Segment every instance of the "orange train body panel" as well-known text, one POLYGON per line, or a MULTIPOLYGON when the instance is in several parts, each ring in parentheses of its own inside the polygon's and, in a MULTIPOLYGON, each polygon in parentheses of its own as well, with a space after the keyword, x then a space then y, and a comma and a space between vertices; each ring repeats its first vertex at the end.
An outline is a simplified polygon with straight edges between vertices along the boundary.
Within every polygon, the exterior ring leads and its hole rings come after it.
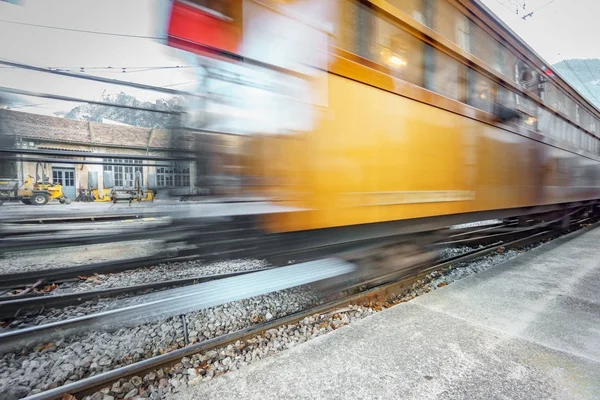
POLYGON ((600 176, 600 163, 499 128, 330 73, 328 82, 329 106, 318 128, 313 132, 295 137, 264 137, 257 140, 265 157, 257 157, 256 173, 286 184, 278 187, 270 187, 264 194, 275 198, 287 205, 306 208, 306 212, 267 216, 263 221, 265 230, 273 232, 315 229, 480 211, 559 203, 600 198, 600 183, 589 178, 578 184, 574 180, 576 175, 583 177, 591 169, 600 176))

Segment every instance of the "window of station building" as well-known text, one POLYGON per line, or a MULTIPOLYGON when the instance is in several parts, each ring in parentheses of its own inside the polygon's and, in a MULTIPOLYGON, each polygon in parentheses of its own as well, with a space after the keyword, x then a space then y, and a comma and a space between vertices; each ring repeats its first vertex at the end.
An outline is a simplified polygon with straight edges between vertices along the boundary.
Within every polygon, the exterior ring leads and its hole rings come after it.
MULTIPOLYGON (((136 172, 140 172, 143 181, 143 160, 119 159, 104 159, 104 162, 108 163, 123 164, 132 164, 131 166, 125 165, 103 165, 103 171, 110 171, 113 173, 114 185, 118 187, 135 187, 135 180, 136 172)), ((139 183, 143 185, 143 182, 139 183)))
POLYGON ((495 98, 495 83, 481 74, 469 68, 468 79, 468 99, 467 97, 468 104, 486 112, 491 113, 493 109, 493 105, 495 98))
POLYGON ((428 53, 426 88, 447 97, 464 102, 464 83, 466 80, 466 67, 460 62, 439 50, 428 45, 427 52, 428 53))
POLYGON ((186 187, 190 186, 190 168, 189 164, 173 163, 173 164, 157 167, 156 170, 157 186, 162 187, 186 187))

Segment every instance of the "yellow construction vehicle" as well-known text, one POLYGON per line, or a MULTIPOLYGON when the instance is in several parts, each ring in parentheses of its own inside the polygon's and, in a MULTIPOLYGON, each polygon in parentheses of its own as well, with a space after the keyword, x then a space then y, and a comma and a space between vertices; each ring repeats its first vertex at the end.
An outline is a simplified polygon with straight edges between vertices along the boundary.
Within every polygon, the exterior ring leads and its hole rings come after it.
POLYGON ((50 182, 45 173, 46 167, 44 163, 38 163, 36 166, 36 179, 29 175, 21 185, 19 180, 13 179, 0 180, 0 206, 6 201, 20 201, 25 204, 32 205, 44 205, 48 203, 50 199, 58 199, 61 204, 70 204, 70 200, 64 197, 61 185, 50 182))

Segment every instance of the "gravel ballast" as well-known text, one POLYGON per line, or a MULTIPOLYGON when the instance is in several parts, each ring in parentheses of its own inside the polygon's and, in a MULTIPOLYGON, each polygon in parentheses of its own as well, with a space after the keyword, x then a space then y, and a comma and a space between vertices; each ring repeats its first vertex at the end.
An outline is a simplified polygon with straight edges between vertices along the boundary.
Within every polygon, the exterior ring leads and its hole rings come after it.
MULTIPOLYGON (((389 303, 364 306, 351 306, 325 314, 311 316, 297 323, 269 330, 265 335, 236 343, 225 348, 186 358, 172 368, 163 368, 144 376, 121 381, 89 397, 90 400, 105 400, 125 398, 177 398, 176 392, 184 386, 194 385, 296 345, 312 338, 326 333, 399 302, 406 301, 469 275, 482 271, 518 255, 519 251, 509 250, 487 256, 479 260, 447 268, 443 271, 430 273, 428 277, 415 283, 408 291, 391 299, 389 303)), ((132 328, 124 328, 110 332, 94 332, 53 343, 47 343, 33 350, 3 355, 0 359, 0 390, 9 395, 8 399, 16 399, 27 394, 33 394, 185 346, 183 331, 183 321, 181 317, 175 317, 132 328)), ((244 328, 263 321, 281 317, 309 308, 317 303, 319 297, 307 287, 300 287, 236 302, 185 315, 190 343, 196 343, 244 328)), ((450 250, 448 255, 459 254, 466 249, 450 250)))

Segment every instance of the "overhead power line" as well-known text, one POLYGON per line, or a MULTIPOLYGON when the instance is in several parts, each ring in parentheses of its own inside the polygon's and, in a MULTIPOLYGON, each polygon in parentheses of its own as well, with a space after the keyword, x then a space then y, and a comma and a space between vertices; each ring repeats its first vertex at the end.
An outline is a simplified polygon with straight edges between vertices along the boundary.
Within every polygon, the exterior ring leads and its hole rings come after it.
POLYGON ((577 79, 592 97, 596 102, 597 107, 600 107, 600 102, 596 97, 594 94, 582 80, 579 75, 569 63, 565 58, 564 62, 565 64, 574 75, 577 79))
POLYGON ((46 93, 38 93, 20 89, 16 89, 4 87, 0 87, 0 92, 10 93, 13 94, 27 96, 72 102, 81 103, 85 103, 104 106, 141 111, 165 114, 182 114, 182 112, 176 111, 170 111, 141 107, 117 104, 100 101, 97 101, 65 96, 46 93))
MULTIPOLYGON (((42 107, 51 104, 46 102, 45 103, 31 104, 27 104, 15 106, 10 106, 10 109, 16 109, 28 107, 42 107)), ((197 80, 192 80, 190 81, 180 82, 172 84, 167 85, 159 86, 159 88, 172 87, 182 85, 200 82, 197 80)), ((81 103, 82 102, 88 103, 88 100, 81 99, 81 103)), ((116 95, 119 93, 112 93, 108 95, 116 95)), ((132 91, 132 92, 136 92, 141 90, 140 89, 132 91)), ((20 94, 22 95, 29 96, 26 94, 20 94)), ((62 98, 60 99, 54 99, 57 100, 63 100, 62 98)))
POLYGON ((523 16, 522 19, 525 20, 529 17, 532 17, 534 13, 542 9, 556 1, 557 0, 551 0, 536 9, 523 16))
POLYGON ((130 38, 147 39, 153 39, 162 40, 167 38, 165 37, 157 37, 141 35, 136 35, 120 33, 116 33, 96 31, 87 30, 61 27, 45 25, 13 21, 0 19, 0 22, 3 23, 19 25, 35 27, 56 30, 66 31, 107 36, 126 37, 130 38))
POLYGON ((583 60, 584 63, 586 67, 590 73, 590 74, 594 80, 595 81, 597 82, 598 81, 595 76, 595 75, 591 69, 590 68, 587 62, 587 60, 583 60))
POLYGON ((110 84, 130 87, 175 95, 186 96, 199 96, 192 93, 166 88, 132 82, 106 78, 102 77, 62 71, 50 70, 44 68, 26 64, 0 59, 0 64, 29 70, 39 72, 74 78, 110 84))

